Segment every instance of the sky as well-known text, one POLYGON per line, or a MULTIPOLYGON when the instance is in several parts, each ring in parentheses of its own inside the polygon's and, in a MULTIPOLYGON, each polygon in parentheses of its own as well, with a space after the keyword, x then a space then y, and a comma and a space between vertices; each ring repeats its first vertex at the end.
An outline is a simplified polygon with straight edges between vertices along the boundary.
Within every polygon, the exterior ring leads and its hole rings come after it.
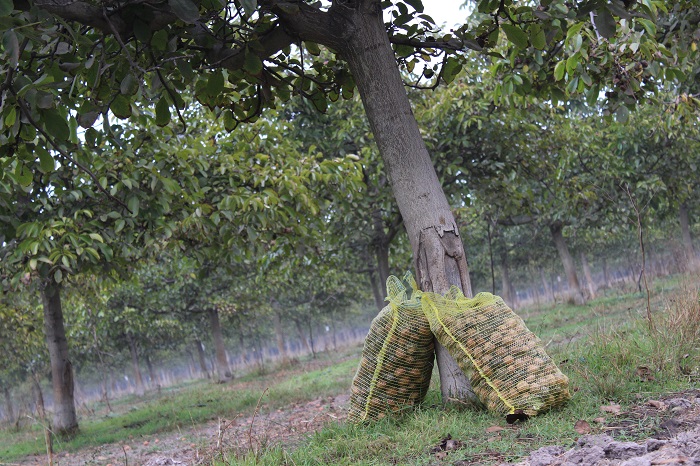
POLYGON ((464 22, 467 16, 467 9, 460 9, 460 6, 464 4, 466 0, 427 0, 423 1, 424 8, 425 8, 424 12, 432 17, 438 25, 446 24, 448 30, 456 24, 459 24, 464 22))

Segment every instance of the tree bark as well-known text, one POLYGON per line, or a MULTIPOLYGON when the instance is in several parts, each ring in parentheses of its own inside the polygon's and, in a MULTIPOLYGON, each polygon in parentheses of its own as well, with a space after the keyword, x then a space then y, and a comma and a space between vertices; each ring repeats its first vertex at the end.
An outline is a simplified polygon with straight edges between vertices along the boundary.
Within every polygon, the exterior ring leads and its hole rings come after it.
MULTIPOLYGON (((383 22, 380 3, 372 1, 360 1, 342 11, 347 26, 340 51, 348 63, 359 91, 371 127, 386 169, 411 244, 418 283, 422 290, 446 293, 452 285, 458 285, 467 297, 472 295, 467 262, 457 226, 413 114, 383 22)), ((436 349, 443 399, 471 400, 473 396, 467 379, 446 351, 438 344, 436 349)))
POLYGON ((679 205, 679 217, 682 241, 686 263, 685 269, 690 272, 697 270, 697 261, 690 231, 688 209, 687 204, 684 202, 679 205))
POLYGON ((76 413, 74 397, 74 377, 72 365, 69 356, 69 349, 65 331, 60 295, 60 286, 51 279, 46 282, 41 291, 44 316, 44 329, 51 365, 52 383, 54 406, 53 429, 60 436, 69 437, 77 433, 79 428, 76 413))
POLYGON ((146 363, 147 368, 150 380, 150 385, 151 387, 160 385, 154 370, 149 356, 147 352, 144 355, 144 359, 146 363))
POLYGON ((139 396, 144 396, 145 390, 142 375, 140 369, 139 361, 138 356, 138 350, 136 342, 131 333, 127 331, 126 337, 129 347, 134 375, 136 387, 136 394, 139 396))
POLYGON ((279 311, 280 303, 273 299, 273 310, 272 315, 275 334, 276 343, 280 358, 280 363, 285 364, 289 362, 289 357, 287 351, 285 338, 280 313, 279 311))
POLYGON ((547 279, 545 274, 544 269, 540 268, 540 274, 544 291, 547 298, 550 302, 554 302, 555 300, 554 292, 553 288, 551 284, 547 279))
POLYGON ((232 378, 232 374, 229 368, 225 350, 225 346, 220 324, 218 309, 213 308, 208 311, 212 336, 216 354, 216 370, 219 382, 224 382, 229 380, 232 378))
POLYGON ((507 252, 501 252, 501 270, 502 292, 504 301, 513 308, 515 308, 514 290, 513 289, 509 274, 509 269, 507 257, 507 252))
POLYGON ((197 353, 199 363, 201 372, 205 375, 207 379, 211 378, 208 369, 206 362, 203 348, 202 343, 199 339, 195 339, 195 346, 197 353))
POLYGON ((384 302, 383 293, 381 293, 379 283, 377 280, 375 271, 372 270, 368 272, 368 276, 372 290, 376 306, 380 311, 384 306, 384 302))
POLYGON ((8 386, 4 385, 3 390, 5 405, 6 418, 11 425, 14 421, 14 407, 12 401, 10 390, 8 386))
POLYGON ((294 322, 297 329, 298 335, 307 353, 308 354, 312 354, 312 349, 307 338, 306 337, 305 333, 300 321, 297 319, 293 319, 294 322))
POLYGON ((567 247, 563 234, 563 226, 558 223, 550 225, 550 231, 561 261, 564 267, 570 289, 570 294, 575 304, 580 305, 585 304, 585 298, 580 285, 576 271, 574 261, 567 247))
POLYGON ((595 299, 596 295, 596 287, 592 275, 589 263, 586 256, 584 252, 581 252, 581 258, 582 266, 587 285, 589 293, 589 299, 595 299))

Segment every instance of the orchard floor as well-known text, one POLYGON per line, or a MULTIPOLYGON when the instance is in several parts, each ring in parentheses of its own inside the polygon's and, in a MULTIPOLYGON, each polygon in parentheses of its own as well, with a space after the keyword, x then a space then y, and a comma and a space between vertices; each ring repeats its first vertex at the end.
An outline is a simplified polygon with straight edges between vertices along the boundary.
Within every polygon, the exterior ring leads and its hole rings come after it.
MULTIPOLYGON (((230 463, 233 452, 239 452, 241 456, 276 445, 288 450, 302 448, 306 437, 329 423, 344 422, 349 396, 344 394, 293 405, 253 416, 224 419, 175 433, 140 437, 121 443, 89 448, 72 453, 62 453, 54 457, 54 465, 132 465, 157 466, 210 464, 224 453, 230 463)), ((626 411, 600 413, 606 416, 606 422, 583 424, 580 431, 581 435, 575 444, 550 446, 536 450, 516 464, 521 466, 570 465, 576 464, 641 466, 664 465, 700 465, 700 390, 692 390, 641 401, 626 411), (633 437, 651 424, 658 427, 649 437, 633 442, 625 442, 619 438, 633 437)), ((499 453, 487 450, 477 455, 465 455, 460 452, 460 437, 449 438, 434 447, 428 464, 461 466, 485 464, 505 464, 499 453)), ((14 465, 47 465, 46 456, 25 458, 14 465)), ((517 425, 506 428, 518 429, 517 425)))

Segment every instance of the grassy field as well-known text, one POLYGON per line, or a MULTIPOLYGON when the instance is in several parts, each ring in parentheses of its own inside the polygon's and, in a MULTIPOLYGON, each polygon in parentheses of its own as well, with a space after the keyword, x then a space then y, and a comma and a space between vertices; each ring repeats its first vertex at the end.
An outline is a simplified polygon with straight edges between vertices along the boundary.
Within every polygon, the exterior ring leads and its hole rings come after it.
MULTIPOLYGON (((571 444, 580 434, 574 429, 577 421, 586 420, 595 434, 624 416, 602 411, 601 406, 620 405, 623 414, 628 407, 667 393, 697 386, 700 376, 700 312, 697 288, 690 286, 688 279, 670 278, 656 283, 652 291, 653 331, 645 319, 646 295, 639 293, 626 294, 613 290, 583 306, 560 305, 519 311, 530 328, 539 335, 552 357, 570 378, 574 398, 565 407, 510 427, 499 417, 485 412, 441 407, 436 376, 423 408, 398 418, 360 427, 343 423, 329 424, 295 448, 278 445, 252 451, 221 452, 213 464, 272 465, 332 465, 454 464, 457 460, 470 464, 485 464, 516 459, 532 450, 548 444, 571 444), (442 451, 439 447, 449 436, 454 450, 442 451)), ((81 420, 81 433, 73 440, 56 444, 56 450, 70 451, 150 434, 183 430, 236 413, 253 413, 264 390, 268 389, 265 399, 265 409, 282 408, 291 404, 348 392, 360 350, 354 347, 342 354, 322 355, 323 360, 313 362, 316 369, 303 373, 304 361, 297 367, 261 376, 250 375, 235 381, 235 392, 228 386, 195 381, 141 398, 125 398, 112 403, 115 412, 105 415, 101 406, 95 406, 99 416, 81 420)), ((45 451, 40 426, 28 431, 0 430, 0 464, 45 451)), ((660 420, 651 418, 642 421, 633 429, 613 431, 618 435, 634 440, 654 430, 660 420)))

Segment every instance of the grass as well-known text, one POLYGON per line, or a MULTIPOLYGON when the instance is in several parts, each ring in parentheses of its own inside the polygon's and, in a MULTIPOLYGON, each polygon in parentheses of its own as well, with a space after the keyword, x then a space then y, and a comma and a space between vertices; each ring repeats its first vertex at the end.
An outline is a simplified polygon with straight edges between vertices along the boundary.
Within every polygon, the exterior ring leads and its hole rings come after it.
MULTIPOLYGON (((620 404, 623 411, 663 394, 695 387, 700 379, 700 309, 697 289, 678 278, 656 282, 653 292, 654 331, 650 332, 645 319, 645 295, 638 293, 609 293, 583 306, 561 305, 521 311, 527 324, 547 344, 549 353, 569 377, 573 398, 565 407, 509 427, 502 418, 483 411, 445 409, 440 402, 436 375, 424 406, 401 417, 363 426, 340 423, 331 424, 309 437, 299 448, 288 450, 281 446, 270 446, 257 451, 227 452, 214 465, 375 465, 412 464, 418 465, 477 464, 490 464, 517 459, 534 449, 551 444, 569 445, 581 435, 574 428, 576 421, 585 420, 591 425, 593 433, 604 431, 604 425, 618 421, 620 417, 601 411, 601 406, 620 404), (449 436, 457 441, 455 450, 442 452, 430 451, 449 436)), ((59 450, 71 451, 140 436, 189 428, 220 417, 232 418, 237 413, 252 414, 265 388, 264 411, 300 402, 347 392, 356 367, 359 349, 355 348, 327 366, 305 373, 298 370, 288 370, 266 375, 249 375, 229 385, 215 385, 201 381, 188 383, 147 399, 128 398, 112 402, 117 414, 82 420, 80 436, 57 446, 59 450)), ((6 430, 0 431, 0 462, 10 462, 28 454, 42 454, 41 430, 36 425, 32 430, 16 433, 6 430)), ((639 420, 638 428, 616 431, 626 439, 634 440, 653 431, 660 420, 651 417, 639 420)))
MULTIPOLYGON (((55 452, 72 452, 86 447, 118 442, 128 438, 137 438, 148 435, 185 429, 223 417, 252 414, 266 388, 264 409, 274 409, 297 402, 309 400, 346 391, 351 381, 358 362, 357 358, 345 355, 339 363, 305 373, 290 375, 290 371, 262 376, 249 375, 226 385, 215 384, 205 381, 192 381, 165 391, 159 396, 151 394, 142 398, 128 397, 112 402, 114 413, 91 419, 81 419, 81 433, 71 440, 55 442, 55 452)), ((0 464, 13 461, 24 456, 43 453, 45 449, 41 425, 34 424, 30 429, 17 432, 8 429, 0 431, 0 464)))

